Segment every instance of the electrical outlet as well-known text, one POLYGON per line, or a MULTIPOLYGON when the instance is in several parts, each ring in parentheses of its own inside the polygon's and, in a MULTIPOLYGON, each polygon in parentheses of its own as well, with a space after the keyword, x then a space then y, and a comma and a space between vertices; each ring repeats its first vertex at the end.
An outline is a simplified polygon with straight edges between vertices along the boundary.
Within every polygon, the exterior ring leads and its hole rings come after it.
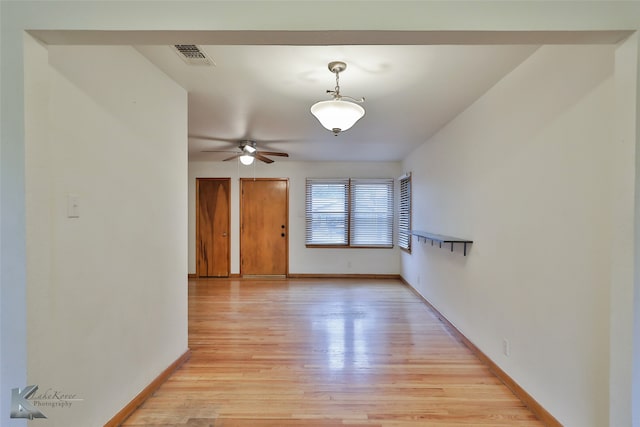
POLYGON ((503 338, 502 345, 503 349, 503 353, 506 357, 510 357, 511 351, 511 347, 510 342, 507 338, 503 338))
POLYGON ((352 263, 351 261, 347 261, 347 268, 351 269, 352 267, 352 263))
POLYGON ((79 218, 80 214, 80 196, 76 194, 67 194, 67 218, 79 218))

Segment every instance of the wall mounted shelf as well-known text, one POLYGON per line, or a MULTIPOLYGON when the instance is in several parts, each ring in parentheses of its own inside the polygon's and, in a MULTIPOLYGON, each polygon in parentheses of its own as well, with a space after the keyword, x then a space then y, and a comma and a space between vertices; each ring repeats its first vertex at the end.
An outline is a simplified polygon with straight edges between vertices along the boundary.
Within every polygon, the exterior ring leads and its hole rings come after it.
POLYGON ((430 240, 433 247, 434 242, 438 243, 441 249, 443 243, 451 245, 451 250, 453 253, 453 248, 456 243, 464 245, 463 251, 463 255, 466 256, 467 246, 473 243, 473 241, 450 236, 442 235, 415 230, 411 230, 410 234, 417 237, 419 242, 421 238, 425 241, 430 240))

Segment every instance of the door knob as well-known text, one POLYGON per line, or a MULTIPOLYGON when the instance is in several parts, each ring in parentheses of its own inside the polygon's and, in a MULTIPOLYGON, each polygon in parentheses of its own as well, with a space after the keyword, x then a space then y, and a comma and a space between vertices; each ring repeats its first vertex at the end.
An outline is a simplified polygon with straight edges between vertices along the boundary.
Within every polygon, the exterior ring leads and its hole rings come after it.
POLYGON ((281 228, 284 229, 285 227, 285 225, 281 225, 281 228))
POLYGON ((223 237, 227 237, 227 233, 225 232, 223 232, 222 235, 223 237))
POLYGON ((285 237, 285 233, 281 233, 281 236, 284 237, 285 237))

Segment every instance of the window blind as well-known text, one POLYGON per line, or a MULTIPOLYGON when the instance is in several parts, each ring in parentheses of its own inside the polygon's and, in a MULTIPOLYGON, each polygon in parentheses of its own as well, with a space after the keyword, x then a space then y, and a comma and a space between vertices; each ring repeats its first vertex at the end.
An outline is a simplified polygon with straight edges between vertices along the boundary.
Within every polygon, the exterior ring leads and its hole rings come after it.
POLYGON ((350 183, 350 246, 393 247, 393 179, 352 179, 350 183))
POLYGON ((306 226, 306 245, 348 245, 348 179, 306 179, 306 204, 305 208, 306 226))
POLYGON ((410 251, 411 249, 411 236, 409 233, 411 229, 411 175, 408 175, 400 178, 400 194, 398 216, 398 244, 400 248, 410 251))

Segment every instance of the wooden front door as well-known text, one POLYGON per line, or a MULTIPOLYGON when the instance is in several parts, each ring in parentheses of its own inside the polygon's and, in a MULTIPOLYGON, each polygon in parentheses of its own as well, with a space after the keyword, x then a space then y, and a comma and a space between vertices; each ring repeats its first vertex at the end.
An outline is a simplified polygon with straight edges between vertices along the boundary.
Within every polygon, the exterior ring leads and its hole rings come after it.
POLYGON ((241 232, 241 274, 246 276, 259 275, 271 275, 286 276, 288 272, 288 179, 270 179, 241 179, 241 216, 240 220, 241 232))
POLYGON ((230 225, 230 178, 219 179, 215 178, 196 178, 196 272, 198 277, 228 277, 230 273, 230 239, 229 235, 230 225))

